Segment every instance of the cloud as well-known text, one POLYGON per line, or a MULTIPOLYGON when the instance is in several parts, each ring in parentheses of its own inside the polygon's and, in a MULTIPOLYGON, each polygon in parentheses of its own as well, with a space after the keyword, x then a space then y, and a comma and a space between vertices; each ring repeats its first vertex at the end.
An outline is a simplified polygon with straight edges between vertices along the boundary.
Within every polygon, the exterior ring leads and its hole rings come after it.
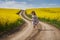
POLYGON ((30 4, 24 1, 24 2, 11 1, 7 1, 9 0, 5 1, 0 1, 0 8, 16 8, 20 9, 33 8, 38 8, 39 7, 40 8, 53 7, 58 7, 59 5, 51 3, 50 4, 44 3, 42 3, 38 6, 34 4, 30 4), (37 6, 38 7, 36 7, 36 6, 37 6))
POLYGON ((6 2, 2 1, 4 2, 0 1, 0 8, 16 8, 23 9, 35 7, 31 4, 26 3, 28 2, 23 2, 11 1, 4 1, 6 2))
POLYGON ((27 0, 30 1, 35 1, 33 0, 27 0))
POLYGON ((41 3, 39 7, 44 8, 55 7, 60 7, 59 4, 48 3, 50 4, 43 3, 42 5, 41 3))

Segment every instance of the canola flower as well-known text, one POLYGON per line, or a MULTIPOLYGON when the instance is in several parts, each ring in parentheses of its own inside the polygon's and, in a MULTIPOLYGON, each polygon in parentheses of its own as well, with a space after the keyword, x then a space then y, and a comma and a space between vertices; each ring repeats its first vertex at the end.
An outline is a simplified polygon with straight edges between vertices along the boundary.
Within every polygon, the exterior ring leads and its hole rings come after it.
POLYGON ((45 18, 53 20, 51 19, 57 19, 57 21, 60 21, 60 8, 38 8, 36 9, 28 9, 26 10, 27 14, 31 14, 32 11, 35 11, 37 16, 37 17, 41 18, 45 18))
POLYGON ((20 18, 18 15, 14 14, 10 14, 4 13, 6 14, 0 14, 0 23, 2 24, 6 24, 8 21, 8 25, 10 23, 14 23, 16 20, 20 18))
POLYGON ((0 24, 5 25, 7 23, 8 24, 13 23, 19 19, 20 19, 20 15, 19 17, 16 13, 18 13, 19 10, 17 9, 0 9, 0 24))
POLYGON ((5 13, 11 14, 15 14, 19 12, 20 9, 9 9, 5 8, 7 9, 3 8, 0 8, 0 14, 5 13))
POLYGON ((45 22, 49 23, 50 24, 55 25, 56 28, 60 29, 60 8, 35 8, 31 9, 28 9, 26 10, 27 14, 26 12, 27 16, 31 18, 31 12, 34 11, 35 11, 35 12, 37 16, 38 18, 39 16, 39 20, 45 22))

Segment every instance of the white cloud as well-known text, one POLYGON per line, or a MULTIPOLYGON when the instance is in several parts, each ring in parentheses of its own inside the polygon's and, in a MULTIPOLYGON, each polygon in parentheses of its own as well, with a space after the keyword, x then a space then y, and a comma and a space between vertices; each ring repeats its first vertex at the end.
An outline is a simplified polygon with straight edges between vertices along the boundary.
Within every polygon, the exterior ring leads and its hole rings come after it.
POLYGON ((54 5, 58 5, 56 4, 49 4, 47 5, 52 5, 53 6, 54 5))
POLYGON ((40 4, 40 7, 44 8, 55 7, 59 7, 59 5, 50 3, 51 4, 42 3, 44 4, 40 4))
POLYGON ((27 4, 27 2, 22 2, 10 1, 6 1, 4 2, 0 2, 0 8, 20 8, 21 9, 32 8, 34 6, 31 4, 27 4))
MULTIPOLYGON (((38 8, 34 6, 38 6, 34 4, 35 5, 31 4, 26 3, 28 2, 23 2, 11 1, 0 1, 0 8, 17 8, 21 9, 32 8, 38 8)), ((42 7, 40 8, 51 7, 56 7, 60 5, 54 4, 50 4, 42 3, 44 4, 40 4, 39 8, 42 7)))
POLYGON ((33 0, 27 0, 30 1, 35 1, 33 0))

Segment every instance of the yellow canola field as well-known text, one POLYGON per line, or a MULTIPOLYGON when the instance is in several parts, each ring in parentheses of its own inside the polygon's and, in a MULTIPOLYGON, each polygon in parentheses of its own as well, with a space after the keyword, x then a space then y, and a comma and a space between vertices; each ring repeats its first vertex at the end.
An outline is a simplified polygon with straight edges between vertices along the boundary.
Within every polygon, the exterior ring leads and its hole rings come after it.
POLYGON ((19 12, 19 9, 12 9, 0 8, 0 14, 4 13, 13 14, 14 12, 14 14, 19 12))
POLYGON ((27 14, 31 14, 32 11, 35 11, 37 16, 41 18, 48 18, 52 20, 53 19, 58 19, 56 20, 60 21, 60 8, 36 8, 32 9, 28 9, 26 10, 27 14))
POLYGON ((5 25, 6 23, 11 24, 9 23, 13 23, 19 19, 20 18, 16 13, 20 10, 12 9, 0 9, 0 24, 5 25))

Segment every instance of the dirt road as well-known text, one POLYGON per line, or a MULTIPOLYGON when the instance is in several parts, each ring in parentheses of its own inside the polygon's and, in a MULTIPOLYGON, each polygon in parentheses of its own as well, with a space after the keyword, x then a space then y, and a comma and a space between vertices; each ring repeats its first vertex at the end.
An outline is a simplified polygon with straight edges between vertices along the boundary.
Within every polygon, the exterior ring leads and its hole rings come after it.
POLYGON ((36 30, 34 30, 32 23, 33 22, 29 20, 32 20, 25 15, 25 11, 23 11, 25 10, 21 11, 19 15, 20 15, 22 19, 26 22, 25 28, 22 28, 24 29, 14 34, 9 36, 10 37, 6 37, 8 38, 3 40, 60 40, 60 30, 59 30, 53 26, 43 22, 39 22, 39 25, 37 26, 41 27, 41 30, 40 31, 36 30))
MULTIPOLYGON (((25 40, 60 40, 60 30, 59 30, 53 26, 51 25, 40 21, 39 23, 41 24, 37 25, 42 27, 41 31, 36 33, 36 34, 32 36, 32 34, 35 34, 33 33, 25 40)), ((32 20, 29 18, 24 14, 27 19, 32 20)))
POLYGON ((41 26, 42 26, 42 30, 38 33, 35 35, 31 37, 29 37, 29 39, 27 37, 27 40, 55 40, 60 40, 60 31, 53 26, 42 22, 40 22, 41 26))
POLYGON ((21 11, 19 15, 20 15, 22 19, 26 22, 25 28, 22 28, 24 29, 16 33, 11 35, 4 39, 0 39, 1 40, 24 40, 31 34, 33 30, 32 23, 24 17, 23 13, 26 13, 23 11, 21 11))

